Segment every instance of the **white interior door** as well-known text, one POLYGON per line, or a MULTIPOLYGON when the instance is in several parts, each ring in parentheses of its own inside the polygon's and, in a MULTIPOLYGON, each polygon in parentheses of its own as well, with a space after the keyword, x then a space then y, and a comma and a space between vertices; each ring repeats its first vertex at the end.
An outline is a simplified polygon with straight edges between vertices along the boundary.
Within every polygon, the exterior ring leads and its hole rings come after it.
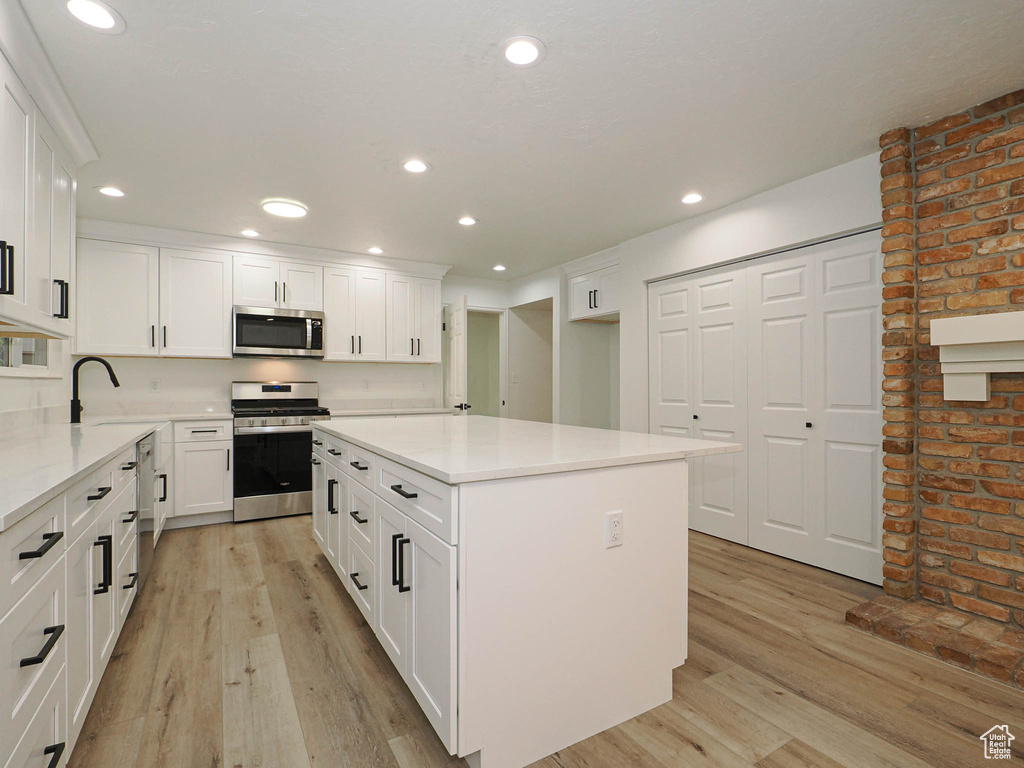
POLYGON ((466 404, 468 393, 468 302, 467 296, 462 296, 445 309, 447 333, 446 377, 445 407, 453 409, 466 404))

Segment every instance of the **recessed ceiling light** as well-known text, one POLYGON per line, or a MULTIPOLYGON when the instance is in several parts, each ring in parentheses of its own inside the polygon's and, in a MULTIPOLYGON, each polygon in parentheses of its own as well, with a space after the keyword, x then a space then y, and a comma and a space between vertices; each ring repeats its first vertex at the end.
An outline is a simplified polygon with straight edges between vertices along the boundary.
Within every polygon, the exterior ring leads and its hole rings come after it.
POLYGON ((698 203, 703 200, 703 196, 698 193, 689 193, 682 198, 681 202, 685 204, 690 205, 698 203))
POLYGON ((368 248, 368 253, 376 255, 379 255, 384 253, 383 249, 375 246, 368 248))
POLYGON ((476 224, 477 220, 471 216, 462 216, 458 221, 458 223, 464 226, 471 226, 476 224))
POLYGON ((499 264, 493 267, 494 272, 495 271, 505 271, 506 269, 507 268, 503 265, 499 264))
POLYGON ((99 186, 101 187, 96 187, 97 191, 106 196, 119 198, 124 197, 125 193, 118 188, 110 186, 99 186))
POLYGON ((404 169, 411 173, 422 173, 428 170, 429 166, 423 161, 416 159, 410 159, 404 163, 404 169))
POLYGON ((544 45, 539 39, 528 36, 518 36, 505 40, 502 44, 504 55, 509 64, 522 68, 531 67, 540 63, 545 56, 546 51, 544 45))
POLYGON ((240 232, 243 236, 250 237, 258 237, 261 235, 258 231, 251 229, 244 229, 240 232))
POLYGON ((291 218, 300 218, 306 216, 308 209, 304 204, 296 201, 281 199, 269 199, 262 202, 262 207, 266 212, 276 216, 291 218))
POLYGON ((119 34, 125 30, 125 22, 118 12, 105 3, 95 0, 69 0, 66 4, 67 9, 76 19, 98 31, 110 34, 119 34))

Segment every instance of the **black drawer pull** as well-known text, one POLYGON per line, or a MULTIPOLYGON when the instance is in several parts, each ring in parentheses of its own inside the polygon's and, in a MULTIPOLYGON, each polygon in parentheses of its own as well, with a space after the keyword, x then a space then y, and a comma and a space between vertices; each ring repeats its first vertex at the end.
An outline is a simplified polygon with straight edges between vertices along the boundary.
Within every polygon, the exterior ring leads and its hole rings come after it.
POLYGON ((410 493, 404 490, 401 484, 397 484, 395 485, 391 485, 390 489, 401 496, 406 499, 414 499, 418 498, 418 493, 410 493))
POLYGON ((43 663, 50 653, 63 633, 65 628, 64 624, 55 626, 48 627, 43 630, 43 634, 48 636, 42 648, 36 656, 21 659, 19 666, 24 667, 36 665, 43 663))
POLYGON ((398 541, 403 538, 403 533, 397 533, 392 535, 392 586, 399 586, 399 580, 397 572, 398 554, 398 541))
POLYGON ((130 524, 135 522, 138 518, 139 514, 139 510, 134 510, 129 513, 129 517, 122 520, 122 524, 130 524))
POLYGON ((44 542, 38 549, 32 551, 19 553, 19 560, 24 560, 40 558, 44 556, 56 543, 62 539, 64 535, 64 531, 57 531, 59 532, 47 533, 42 534, 44 542))
POLYGON ((322 446, 322 441, 317 440, 313 439, 312 444, 318 446, 322 446))
POLYGON ((403 593, 411 590, 411 585, 406 585, 404 579, 405 575, 404 564, 404 556, 403 549, 404 545, 410 543, 412 539, 406 538, 400 538, 397 543, 398 575, 398 592, 403 593))
POLYGON ((97 538, 99 539, 93 545, 102 547, 103 551, 103 571, 102 582, 93 590, 93 594, 96 595, 107 593, 112 583, 112 568, 113 545, 112 536, 108 535, 104 535, 97 538))
POLYGON ((333 448, 329 448, 327 452, 331 455, 338 456, 342 455, 342 452, 334 449, 333 448))
POLYGON ((128 590, 132 589, 136 586, 138 578, 138 573, 136 572, 127 574, 132 578, 129 584, 122 587, 124 590, 128 590))
POLYGON ((311 464, 317 466, 322 465, 320 464, 322 463, 315 458, 311 458, 311 464))
POLYGON ((359 524, 364 524, 368 522, 368 519, 360 518, 359 515, 358 510, 350 510, 350 516, 359 524))
POLYGON ((352 467, 359 471, 368 471, 369 468, 368 465, 360 465, 358 461, 353 461, 349 463, 352 467))
POLYGON ((190 434, 214 434, 218 432, 218 429, 214 428, 215 429, 190 429, 190 434))
POLYGON ((52 755, 50 762, 47 768, 55 768, 60 762, 60 760, 65 749, 65 743, 63 742, 58 744, 46 747, 43 751, 43 755, 52 755))
POLYGON ((95 501, 103 499, 107 495, 111 492, 112 488, 110 487, 99 487, 96 494, 87 496, 87 501, 95 501))
POLYGON ((138 465, 138 463, 134 461, 130 461, 120 468, 123 471, 128 471, 136 469, 138 465))
POLYGON ((330 514, 337 514, 338 510, 334 506, 334 488, 339 482, 335 479, 329 479, 327 488, 328 494, 327 506, 330 514))
POLYGON ((350 578, 356 586, 359 591, 362 591, 368 589, 368 585, 361 584, 358 580, 358 572, 354 572, 350 574, 350 578))

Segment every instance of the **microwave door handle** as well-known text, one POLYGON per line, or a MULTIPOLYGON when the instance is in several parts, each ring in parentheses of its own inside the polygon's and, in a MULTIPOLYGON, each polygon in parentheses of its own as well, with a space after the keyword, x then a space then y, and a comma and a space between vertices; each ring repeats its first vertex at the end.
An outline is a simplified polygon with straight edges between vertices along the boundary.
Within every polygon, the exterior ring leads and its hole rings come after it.
POLYGON ((306 319, 306 349, 310 351, 313 347, 313 323, 312 319, 306 319))

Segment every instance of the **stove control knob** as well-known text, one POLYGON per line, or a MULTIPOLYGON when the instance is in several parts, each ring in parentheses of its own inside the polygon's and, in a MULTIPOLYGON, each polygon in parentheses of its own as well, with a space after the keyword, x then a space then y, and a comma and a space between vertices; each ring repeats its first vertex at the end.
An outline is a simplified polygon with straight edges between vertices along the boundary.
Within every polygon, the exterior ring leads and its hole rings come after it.
POLYGON ((262 419, 261 420, 261 425, 263 426, 267 426, 267 420, 268 419, 264 418, 262 419))
POLYGON ((304 425, 308 425, 310 420, 306 417, 300 417, 299 420, 299 424, 304 425))

